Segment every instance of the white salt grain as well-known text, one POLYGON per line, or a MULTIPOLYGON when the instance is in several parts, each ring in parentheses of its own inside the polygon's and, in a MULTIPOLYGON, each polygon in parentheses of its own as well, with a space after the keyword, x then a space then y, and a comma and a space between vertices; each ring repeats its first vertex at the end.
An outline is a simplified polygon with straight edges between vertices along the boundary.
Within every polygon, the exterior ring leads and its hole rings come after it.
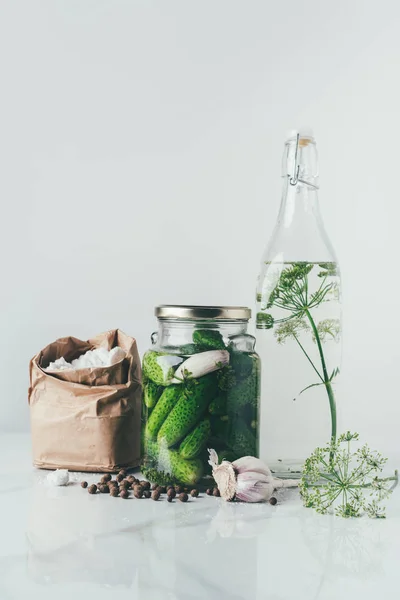
POLYGON ((49 485, 56 486, 64 486, 68 485, 69 481, 69 474, 68 470, 64 469, 58 469, 54 471, 47 475, 47 482, 49 485))

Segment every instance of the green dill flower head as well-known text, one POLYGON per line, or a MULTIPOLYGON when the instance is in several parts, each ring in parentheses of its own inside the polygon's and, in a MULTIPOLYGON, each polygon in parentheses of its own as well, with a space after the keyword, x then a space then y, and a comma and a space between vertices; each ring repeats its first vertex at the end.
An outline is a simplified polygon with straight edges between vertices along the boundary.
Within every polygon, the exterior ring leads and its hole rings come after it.
POLYGON ((337 442, 339 444, 341 444, 343 442, 350 442, 354 440, 359 440, 359 434, 357 433, 352 433, 349 431, 347 431, 339 436, 337 442))
POLYGON ((373 502, 368 503, 365 507, 366 514, 371 518, 375 518, 379 519, 386 518, 386 515, 385 508, 379 505, 379 503, 375 500, 371 501, 373 502))
MULTIPOLYGON (((340 341, 341 328, 339 319, 329 318, 319 322, 317 325, 318 334, 321 342, 332 340, 338 342, 340 341)), ((314 343, 316 341, 316 337, 313 331, 312 335, 314 343)))
POLYGON ((310 330, 310 327, 307 322, 303 319, 299 317, 295 317, 281 323, 276 329, 274 333, 278 343, 283 344, 288 338, 292 338, 299 337, 301 332, 305 332, 310 330))
POLYGON ((323 448, 317 448, 305 462, 303 469, 303 476, 300 482, 299 487, 304 506, 313 508, 319 513, 324 514, 329 512, 345 518, 358 517, 364 514, 376 518, 385 518, 385 511, 381 504, 382 500, 389 497, 392 491, 391 482, 397 484, 398 478, 397 471, 394 477, 381 478, 380 475, 387 460, 380 453, 371 451, 367 444, 355 450, 351 450, 351 444, 358 441, 358 434, 347 432, 340 435, 336 441, 323 448))

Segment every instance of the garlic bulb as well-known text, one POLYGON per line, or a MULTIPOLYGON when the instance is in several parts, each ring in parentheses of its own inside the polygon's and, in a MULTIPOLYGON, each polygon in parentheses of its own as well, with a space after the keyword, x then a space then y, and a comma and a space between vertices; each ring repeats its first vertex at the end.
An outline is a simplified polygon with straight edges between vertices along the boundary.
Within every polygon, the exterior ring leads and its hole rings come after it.
POLYGON ((212 351, 207 351, 196 354, 190 357, 180 364, 175 373, 172 382, 176 383, 183 379, 186 373, 190 373, 190 377, 195 378, 201 377, 207 374, 220 369, 229 363, 229 352, 225 350, 210 350, 212 351))
POLYGON ((218 465, 218 456, 214 449, 209 449, 210 458, 209 463, 212 467, 213 471, 213 476, 216 482, 222 498, 228 501, 235 499, 245 502, 257 502, 268 501, 276 488, 291 487, 298 487, 298 481, 274 478, 269 468, 258 458, 249 456, 243 457, 233 462, 225 461, 218 465))

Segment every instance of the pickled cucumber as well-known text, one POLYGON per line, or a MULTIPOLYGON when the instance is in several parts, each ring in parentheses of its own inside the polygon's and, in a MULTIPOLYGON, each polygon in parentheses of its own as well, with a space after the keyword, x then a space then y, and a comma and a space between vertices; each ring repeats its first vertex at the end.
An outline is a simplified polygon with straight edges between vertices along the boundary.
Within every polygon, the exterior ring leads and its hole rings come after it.
POLYGON ((259 379, 258 366, 256 362, 254 362, 251 374, 243 380, 236 382, 238 383, 227 392, 227 398, 228 411, 236 412, 239 409, 249 404, 254 406, 258 406, 259 396, 259 379))
POLYGON ((178 450, 173 450, 164 447, 159 448, 158 461, 158 469, 164 472, 168 472, 175 479, 186 484, 194 484, 199 481, 203 474, 203 467, 202 462, 198 459, 185 459, 180 455, 178 450))
POLYGON ((157 464, 159 453, 159 448, 157 442, 147 437, 144 437, 143 444, 143 454, 146 460, 145 461, 146 465, 156 466, 157 464))
POLYGON ((147 351, 143 358, 143 373, 146 378, 159 385, 164 386, 170 385, 176 368, 184 360, 180 356, 170 355, 164 353, 152 351, 147 351))
POLYGON ((206 444, 211 432, 210 420, 206 418, 197 425, 183 440, 180 445, 179 452, 182 458, 189 459, 197 457, 198 455, 206 444))
POLYGON ((256 439, 254 434, 241 419, 236 419, 230 428, 228 443, 229 447, 233 450, 234 453, 241 457, 244 456, 257 456, 258 452, 256 439))
POLYGON ((193 336, 193 342, 199 345, 204 349, 225 349, 226 347, 221 334, 218 330, 214 330, 199 329, 194 331, 193 336))
POLYGON ((226 445, 227 443, 229 431, 229 424, 230 426, 229 418, 226 414, 221 416, 212 416, 210 420, 211 422, 211 429, 213 436, 226 445))
POLYGON ((238 380, 243 379, 247 377, 252 373, 253 367, 253 358, 248 354, 241 352, 237 352, 231 351, 230 356, 230 365, 233 369, 238 380))
POLYGON ((201 478, 203 474, 203 465, 201 460, 197 459, 186 459, 182 458, 177 450, 170 450, 166 448, 160 448, 157 442, 147 439, 145 445, 146 456, 142 463, 143 471, 148 471, 152 473, 152 477, 155 482, 160 483, 168 472, 170 476, 171 480, 190 485, 197 483, 201 478))
POLYGON ((149 380, 144 385, 144 392, 143 396, 145 405, 151 409, 155 406, 163 390, 163 388, 157 384, 149 380))
POLYGON ((196 424, 207 409, 209 404, 214 398, 217 392, 217 386, 214 374, 198 378, 197 385, 192 386, 188 389, 182 395, 164 422, 158 433, 158 439, 160 443, 165 444, 170 447, 180 441, 196 424))
POLYGON ((169 450, 169 456, 171 467, 171 474, 184 484, 192 485, 197 483, 201 478, 203 474, 203 463, 198 459, 183 459, 177 450, 169 450))
POLYGON ((227 413, 227 399, 226 394, 222 393, 220 393, 210 404, 208 410, 211 415, 223 415, 227 413))
POLYGON ((145 433, 145 437, 152 439, 155 439, 162 425, 169 414, 176 404, 183 393, 183 387, 180 385, 172 385, 165 388, 155 407, 149 417, 146 426, 145 433))

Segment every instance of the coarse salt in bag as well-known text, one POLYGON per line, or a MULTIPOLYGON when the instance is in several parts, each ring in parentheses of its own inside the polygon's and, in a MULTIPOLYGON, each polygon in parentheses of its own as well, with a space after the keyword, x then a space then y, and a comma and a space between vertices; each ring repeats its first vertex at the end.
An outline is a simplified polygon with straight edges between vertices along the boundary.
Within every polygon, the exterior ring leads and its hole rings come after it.
POLYGON ((31 360, 29 398, 33 454, 33 462, 36 467, 48 469, 66 468, 70 470, 100 472, 113 472, 123 468, 138 467, 140 460, 140 430, 142 393, 140 360, 135 339, 118 330, 111 330, 87 341, 82 341, 72 337, 61 338, 46 347, 31 360), (109 367, 95 367, 73 370, 45 371, 49 364, 62 357, 68 362, 95 348, 103 348, 110 350, 117 346, 121 347, 126 357, 109 367))

